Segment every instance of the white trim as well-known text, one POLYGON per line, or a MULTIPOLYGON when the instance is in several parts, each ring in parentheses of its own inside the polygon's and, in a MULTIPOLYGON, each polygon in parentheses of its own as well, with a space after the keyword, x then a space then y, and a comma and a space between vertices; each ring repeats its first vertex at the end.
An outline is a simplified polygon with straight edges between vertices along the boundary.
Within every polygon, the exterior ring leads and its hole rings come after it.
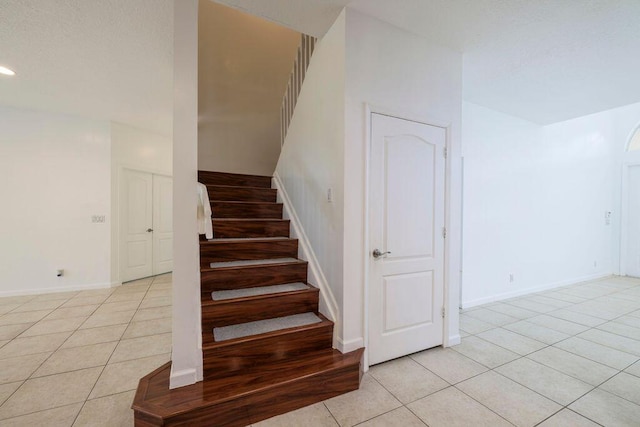
MULTIPOLYGON (((369 275, 371 259, 369 255, 369 246, 370 188, 369 184, 370 180, 371 130, 372 114, 378 114, 445 129, 445 146, 447 150, 447 156, 445 160, 445 196, 444 204, 445 212, 444 216, 446 229, 451 231, 451 171, 452 123, 432 116, 364 103, 365 124, 364 183, 364 216, 363 220, 364 232, 363 270, 364 286, 364 310, 363 314, 364 336, 364 345, 365 349, 363 363, 365 372, 369 367, 369 285, 369 275)), ((451 288, 449 279, 450 239, 445 239, 444 245, 443 286, 443 306, 447 308, 443 322, 443 347, 449 347, 460 343, 459 331, 455 331, 455 334, 450 336, 449 326, 451 313, 449 299, 451 288)))
POLYGON ((174 373, 173 368, 170 375, 170 389, 173 389, 193 384, 199 381, 198 373, 196 369, 188 369, 175 372, 174 373))
POLYGON ((120 286, 122 282, 116 281, 112 282, 105 282, 93 284, 83 285, 64 286, 49 288, 40 288, 24 290, 20 290, 0 291, 0 297, 5 297, 29 295, 36 295, 52 293, 65 292, 82 291, 86 290, 107 289, 120 286))
POLYGON ((339 338, 336 339, 336 348, 343 353, 346 353, 354 351, 364 347, 364 339, 362 336, 357 338, 345 341, 339 338))
POLYGON ((283 218, 291 220, 291 231, 292 237, 298 239, 300 253, 299 257, 308 262, 310 279, 311 283, 320 289, 320 304, 319 311, 328 318, 334 322, 334 347, 340 346, 343 342, 338 335, 342 320, 339 314, 338 304, 318 261, 311 244, 306 234, 299 218, 278 173, 275 172, 273 178, 273 188, 278 189, 278 200, 283 203, 283 218))
POLYGON ((628 237, 628 223, 629 219, 628 216, 629 202, 628 198, 629 176, 629 169, 632 167, 636 167, 640 166, 640 161, 625 161, 622 166, 621 190, 620 231, 620 252, 619 273, 622 277, 626 275, 628 237))
POLYGON ((487 297, 462 302, 462 308, 465 309, 489 303, 525 295, 575 284, 591 280, 601 279, 612 276, 610 272, 599 273, 583 276, 577 278, 565 280, 519 290, 497 294, 487 297))

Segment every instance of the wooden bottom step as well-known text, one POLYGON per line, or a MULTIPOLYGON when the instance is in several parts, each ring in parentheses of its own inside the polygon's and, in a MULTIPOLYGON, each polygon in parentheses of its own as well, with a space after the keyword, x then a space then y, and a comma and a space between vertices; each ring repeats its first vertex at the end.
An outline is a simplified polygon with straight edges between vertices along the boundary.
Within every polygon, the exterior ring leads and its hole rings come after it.
POLYGON ((302 358, 285 360, 246 371, 236 376, 203 382, 173 390, 169 390, 170 362, 141 379, 133 404, 136 427, 169 426, 192 426, 241 427, 358 389, 362 373, 363 348, 350 353, 343 354, 335 350, 326 350, 310 354, 302 358))

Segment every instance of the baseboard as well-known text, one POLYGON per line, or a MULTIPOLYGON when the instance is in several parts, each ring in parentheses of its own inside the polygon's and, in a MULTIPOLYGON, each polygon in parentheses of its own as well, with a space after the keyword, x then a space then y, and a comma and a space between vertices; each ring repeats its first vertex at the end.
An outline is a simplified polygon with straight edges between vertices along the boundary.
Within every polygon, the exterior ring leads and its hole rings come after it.
POLYGON ((292 237, 297 238, 298 240, 300 252, 299 257, 308 262, 309 268, 310 282, 320 289, 320 312, 326 317, 334 322, 334 345, 341 351, 339 347, 341 341, 338 338, 337 332, 341 330, 340 326, 341 318, 336 298, 333 293, 323 272, 299 218, 284 186, 277 172, 275 172, 273 178, 273 188, 278 189, 278 198, 283 204, 284 218, 289 219, 291 223, 291 227, 292 237))
POLYGON ((364 339, 361 337, 345 341, 340 338, 336 338, 336 347, 340 352, 345 353, 351 352, 364 347, 364 339))
POLYGON ((52 293, 65 292, 82 291, 86 290, 107 289, 118 285, 122 282, 105 282, 95 284, 66 286, 46 288, 40 288, 21 290, 0 291, 0 297, 22 296, 27 295, 34 295, 52 293))
POLYGON ((600 279, 612 276, 611 272, 604 273, 600 272, 592 275, 588 275, 576 278, 555 282, 543 285, 497 294, 482 298, 466 301, 462 301, 461 308, 465 309, 489 303, 521 296, 571 285, 587 281, 600 279))
POLYGON ((454 335, 448 337, 448 338, 443 345, 443 347, 449 347, 457 345, 461 343, 461 338, 459 334, 454 335))
MULTIPOLYGON (((198 382, 198 374, 197 369, 187 369, 174 372, 173 369, 173 364, 170 376, 170 384, 169 388, 172 389, 187 386, 198 382)), ((202 378, 199 379, 202 380, 202 378)))

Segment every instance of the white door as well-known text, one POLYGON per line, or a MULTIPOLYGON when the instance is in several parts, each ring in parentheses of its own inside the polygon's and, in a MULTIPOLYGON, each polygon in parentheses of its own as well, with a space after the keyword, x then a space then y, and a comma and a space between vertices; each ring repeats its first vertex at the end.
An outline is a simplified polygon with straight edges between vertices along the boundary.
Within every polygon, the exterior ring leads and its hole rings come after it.
POLYGON ((172 200, 173 190, 171 177, 157 175, 153 175, 153 274, 156 275, 172 271, 173 265, 173 235, 172 200))
POLYGON ((444 129, 419 123, 372 113, 370 180, 370 210, 369 341, 369 363, 374 364, 443 344, 443 322, 442 313, 444 289, 445 161, 446 134, 444 129), (375 257, 375 249, 384 254, 375 257))
POLYGON ((626 265, 625 274, 629 276, 640 277, 640 166, 631 166, 628 170, 627 192, 628 208, 626 217, 627 219, 627 227, 626 240, 627 244, 626 251, 626 265))
POLYGON ((122 233, 121 258, 121 275, 124 282, 172 271, 172 251, 173 241, 172 218, 172 177, 125 169, 123 175, 121 193, 121 227, 122 233))
POLYGON ((122 281, 124 282, 153 275, 153 236, 152 232, 153 222, 153 178, 151 174, 132 170, 123 170, 122 201, 121 229, 123 230, 121 259, 122 271, 122 281))

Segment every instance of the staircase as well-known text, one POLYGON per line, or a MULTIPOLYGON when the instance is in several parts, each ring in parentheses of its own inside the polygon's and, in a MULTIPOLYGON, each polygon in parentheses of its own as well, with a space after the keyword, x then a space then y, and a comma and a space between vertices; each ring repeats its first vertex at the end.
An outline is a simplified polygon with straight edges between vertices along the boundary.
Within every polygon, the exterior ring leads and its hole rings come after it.
POLYGON ((212 208, 214 240, 200 240, 203 368, 204 382, 169 391, 170 362, 141 379, 133 405, 136 426, 243 426, 354 390, 359 387, 363 349, 344 354, 332 348, 333 323, 318 312, 319 290, 307 282, 307 262, 298 259, 298 241, 289 237, 290 221, 282 219, 282 204, 277 203, 277 190, 271 188, 271 177, 199 171, 198 180, 207 185, 212 208))

